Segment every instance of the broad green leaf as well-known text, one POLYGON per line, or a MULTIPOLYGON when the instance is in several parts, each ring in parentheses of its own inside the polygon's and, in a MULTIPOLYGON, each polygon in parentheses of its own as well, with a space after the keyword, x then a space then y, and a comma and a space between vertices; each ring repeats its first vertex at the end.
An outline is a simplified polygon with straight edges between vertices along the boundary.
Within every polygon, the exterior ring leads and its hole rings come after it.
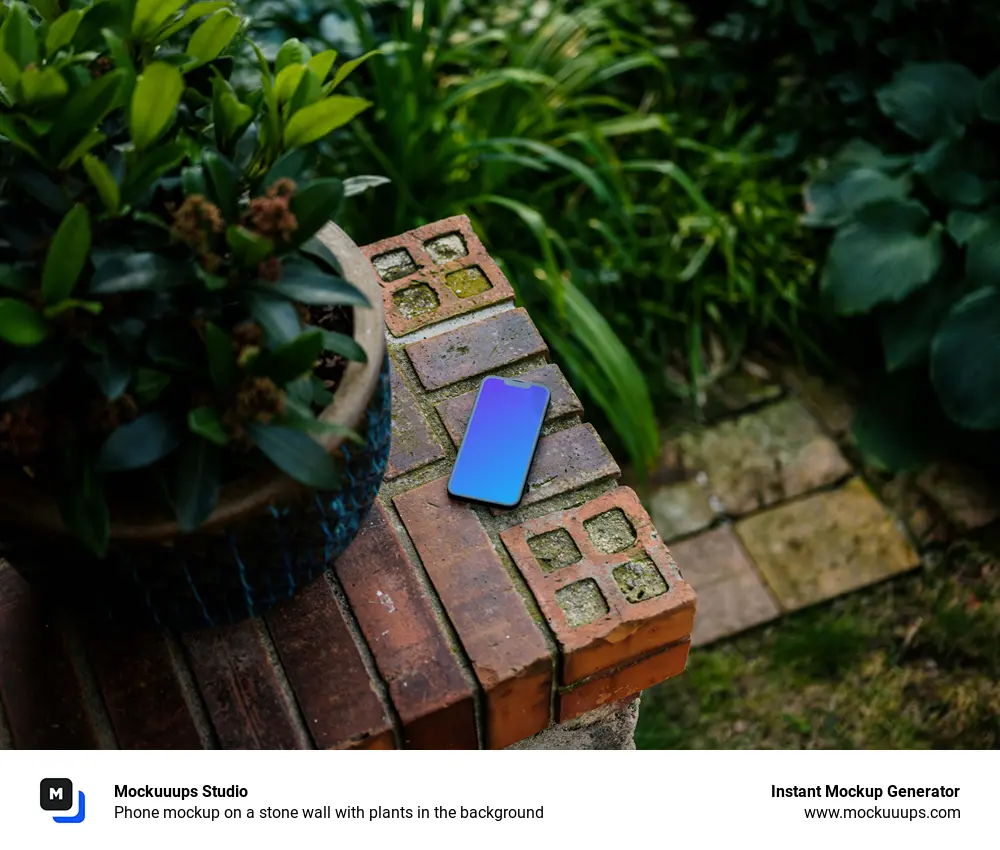
POLYGON ((275 91, 279 103, 285 103, 291 99, 307 69, 304 65, 295 64, 287 66, 278 72, 275 82, 275 91))
POLYGON ((0 48, 0 85, 6 92, 8 97, 15 100, 19 82, 21 77, 21 73, 15 61, 4 51, 0 48))
POLYGON ((957 245, 965 247, 974 235, 991 226, 991 220, 996 216, 1000 216, 1000 209, 996 209, 982 213, 965 210, 954 210, 949 213, 947 221, 947 231, 957 245))
POLYGON ((987 286, 970 293, 953 307, 936 333, 931 348, 931 378, 942 408, 953 422, 971 430, 989 430, 1000 428, 1000 312, 1000 291, 994 286, 987 286))
POLYGON ((323 335, 319 330, 305 333, 288 343, 284 344, 261 356, 255 365, 255 369, 270 378, 279 386, 283 386, 301 376, 312 371, 323 349, 323 335))
POLYGON ((173 452, 180 444, 183 433, 177 423, 161 412, 150 412, 142 415, 133 421, 118 426, 106 439, 97 456, 96 469, 100 472, 110 472, 140 469, 150 466, 173 452))
POLYGON ((31 4, 39 15, 47 24, 51 24, 57 19, 60 14, 60 0, 30 0, 31 4))
POLYGON ((360 175, 347 178, 343 181, 345 197, 353 197, 366 191, 392 182, 389 178, 378 175, 360 175))
POLYGON ((940 265, 943 254, 940 225, 935 223, 928 226, 929 218, 926 209, 918 203, 886 200, 870 204, 859 211, 854 220, 838 230, 831 245, 821 285, 823 293, 838 314, 847 315, 867 312, 879 304, 898 302, 931 280, 940 265))
POLYGON ((193 33, 186 48, 186 53, 197 60, 195 64, 205 64, 215 59, 232 41, 240 27, 240 18, 228 9, 220 9, 207 18, 193 33))
POLYGON ((348 76, 362 64, 371 58, 380 53, 380 50, 373 50, 345 63, 338 68, 333 78, 326 88, 324 93, 328 94, 335 90, 348 76))
POLYGON ((371 307, 370 303, 364 294, 348 281, 325 273, 310 263, 300 263, 285 262, 282 279, 274 283, 258 284, 258 291, 282 295, 292 301, 312 306, 333 306, 338 305, 371 307))
POLYGON ((223 425, 221 416, 215 408, 206 406, 189 411, 187 420, 190 431, 220 446, 224 446, 229 442, 229 438, 223 425))
POLYGON ((170 375, 164 372, 146 367, 139 367, 136 371, 135 379, 133 383, 133 393, 140 405, 146 405, 151 403, 159 397, 170 383, 172 379, 170 375))
POLYGON ((0 402, 8 402, 46 387, 62 374, 68 362, 63 348, 51 340, 35 347, 24 349, 13 356, 0 375, 0 402))
POLYGON ((185 196, 196 195, 207 195, 208 191, 203 168, 200 166, 189 166, 182 169, 181 178, 183 191, 185 196))
POLYGON ((982 155, 978 144, 964 139, 945 139, 934 143, 929 150, 915 158, 914 171, 922 176, 925 186, 938 198, 950 206, 965 207, 979 206, 986 199, 989 189, 981 175, 989 166, 982 155))
POLYGON ((108 400, 114 401, 124 393, 132 378, 131 365, 125 353, 114 346, 108 346, 100 358, 84 361, 83 366, 84 370, 92 377, 108 400))
POLYGON ((872 202, 888 199, 902 199, 908 194, 910 186, 907 178, 895 178, 873 168, 832 166, 816 176, 805 188, 804 197, 806 211, 802 222, 811 227, 835 227, 845 223, 856 210, 872 202))
POLYGON ((274 465, 297 481, 308 487, 321 490, 335 490, 339 487, 340 475, 333 458, 311 437, 299 431, 279 426, 248 423, 246 427, 248 434, 264 455, 270 459, 274 465))
POLYGON ((132 291, 167 288, 181 285, 187 282, 184 270, 176 264, 154 252, 138 252, 112 257, 98 267, 91 280, 89 291, 94 294, 106 295, 132 291))
POLYGON ((919 140, 928 142, 959 135, 967 124, 974 120, 979 109, 980 82, 967 67, 953 63, 915 63, 902 67, 887 85, 878 90, 877 99, 882 112, 897 124, 900 129, 919 140))
POLYGON ((175 471, 172 493, 172 499, 178 524, 183 532, 192 532, 202 525, 216 507, 221 486, 222 468, 221 454, 216 447, 202 439, 194 439, 187 442, 179 457, 175 471))
POLYGON ((15 3, 8 7, 9 11, 0 33, 3 37, 3 42, 0 46, 17 64, 20 70, 38 61, 38 44, 34 27, 27 12, 22 3, 15 3))
POLYGON ((100 302, 80 300, 80 299, 68 298, 57 302, 44 308, 43 315, 47 318, 52 318, 73 310, 80 309, 95 315, 99 315, 103 310, 103 306, 100 302))
POLYGON ((354 338, 345 334, 323 330, 323 351, 337 354, 351 361, 367 363, 367 354, 354 338))
POLYGON ((255 268, 273 253, 274 245, 269 239, 240 225, 230 225, 226 231, 226 242, 238 262, 247 267, 255 268))
POLYGON ((303 173, 311 163, 312 157, 310 151, 298 149, 281 156, 268 171, 262 182, 263 188, 268 189, 278 180, 287 178, 300 181, 303 173))
POLYGON ((145 68, 138 80, 132 95, 130 117, 130 132, 137 151, 143 151, 152 145, 165 133, 172 121, 184 90, 183 76, 177 68, 164 62, 153 62, 145 68))
POLYGON ((291 116, 285 127, 284 136, 284 144, 287 149, 302 147, 318 141, 349 122, 359 114, 371 106, 371 102, 360 98, 335 95, 305 108, 291 116))
POLYGON ((1000 123, 1000 68, 998 68, 985 78, 980 89, 980 112, 983 118, 991 122, 1000 123))
POLYGON ((305 108, 319 101, 322 97, 322 91, 318 78, 310 69, 306 69, 287 105, 287 114, 292 115, 305 108))
POLYGON ((39 68, 30 66, 21 73, 19 101, 27 106, 49 105, 65 97, 69 90, 68 84, 61 74, 54 67, 47 67, 39 68))
POLYGON ((203 2, 197 2, 190 5, 176 21, 163 28, 157 35, 156 41, 160 42, 164 41, 191 24, 198 19, 222 9, 231 8, 233 4, 228 0, 207 0, 203 2))
POLYGON ((76 146, 81 138, 87 136, 97 128, 110 111, 120 105, 120 99, 128 75, 127 71, 117 69, 102 76, 75 93, 60 114, 60 120, 56 125, 53 135, 57 146, 61 150, 68 150, 76 146))
POLYGON ((215 132, 217 145, 222 150, 228 150, 245 131, 254 118, 254 109, 240 101, 226 81, 216 78, 213 82, 213 116, 215 123, 215 132))
POLYGON ((321 84, 325 82, 333 66, 338 54, 336 50, 330 49, 321 52, 312 57, 307 64, 319 80, 321 84))
POLYGON ((24 302, 17 299, 5 297, 0 299, 0 339, 15 346, 35 346, 47 337, 51 331, 51 327, 44 317, 32 307, 24 302))
POLYGON ((132 36, 141 41, 148 40, 183 7, 188 0, 137 0, 132 21, 131 32, 132 36))
POLYGON ((203 154, 203 166, 208 180, 209 196, 220 209, 226 221, 234 221, 238 219, 239 187, 235 168, 231 162, 216 151, 208 150, 203 154))
POLYGON ((216 387, 223 392, 229 391, 235 383, 238 372, 236 358, 236 353, 233 340, 228 333, 211 322, 206 322, 205 329, 205 344, 208 358, 209 372, 216 387))
POLYGON ((961 288, 947 273, 942 273, 927 285, 919 289, 898 304, 885 305, 878 320, 887 372, 891 373, 925 362, 929 356, 931 340, 951 306, 961 296, 961 288))
POLYGON ((45 46, 46 54, 51 57, 60 49, 70 44, 83 18, 83 11, 75 9, 61 14, 49 27, 45 40, 45 46))
POLYGON ((879 380, 867 393, 857 407, 850 426, 851 437, 868 466, 886 473, 898 474, 919 470, 933 458, 936 448, 927 408, 928 389, 924 370, 908 370, 879 380))
POLYGON ((313 260, 318 262, 339 277, 342 275, 342 270, 336 257, 326 244, 317 236, 312 236, 299 246, 299 251, 313 260))
POLYGON ((83 165, 87 175, 105 206, 112 215, 117 214, 120 204, 120 193, 118 185, 108 167, 103 161, 92 155, 84 155, 83 160, 83 165))
POLYGON ((77 161, 95 147, 103 142, 106 138, 105 134, 98 131, 92 131, 80 139, 80 140, 59 163, 59 170, 65 171, 72 167, 77 161))
POLYGON ((72 457, 64 469, 66 479, 56 496, 61 517, 67 529, 91 552, 100 559, 106 556, 109 542, 109 513, 100 477, 88 461, 72 457))
POLYGON ((261 292, 250 291, 243 294, 247 308, 254 320, 265 332, 268 342, 274 347, 291 341, 302 333, 302 324, 301 319, 293 304, 285 299, 261 292))
POLYGON ((53 304, 69 297, 73 290, 87 262, 91 247, 91 228, 89 214, 85 206, 77 204, 65 217, 56 231, 50 244, 43 269, 41 291, 46 303, 53 304))
POLYGON ((276 59, 275 67, 278 74, 287 67, 294 64, 304 65, 308 63, 312 57, 311 50, 302 42, 299 39, 293 38, 284 42, 279 49, 276 59))
POLYGON ((26 152, 36 160, 41 162, 42 158, 37 149, 27 137, 23 133, 15 122, 12 115, 0 113, 0 135, 4 136, 8 140, 16 147, 26 152))
POLYGON ((966 277, 973 285, 1000 285, 1000 211, 994 210, 979 216, 978 225, 968 236, 966 255, 966 277))
MULTIPOLYGON (((136 167, 128 171, 122 194, 128 199, 134 199, 149 189, 161 178, 176 167, 188 156, 189 148, 180 141, 156 145, 139 157, 136 167)), ((141 214, 135 213, 136 218, 141 214)))
POLYGON ((313 236, 324 226, 336 217, 343 199, 343 183, 333 177, 315 180, 300 188, 293 196, 290 202, 290 208, 296 219, 298 225, 289 243, 293 246, 300 246, 313 236))

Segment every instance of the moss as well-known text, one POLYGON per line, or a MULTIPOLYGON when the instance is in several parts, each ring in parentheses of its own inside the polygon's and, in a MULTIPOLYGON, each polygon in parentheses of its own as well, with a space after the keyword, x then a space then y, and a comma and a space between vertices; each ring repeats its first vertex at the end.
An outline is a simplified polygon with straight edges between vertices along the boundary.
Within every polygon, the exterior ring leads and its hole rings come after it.
POLYGON ((438 308, 439 302, 437 295, 429 285, 423 283, 408 287, 397 292, 393 296, 393 300, 400 313, 406 318, 411 318, 431 312, 438 308))
POLYGON ((477 265, 468 268, 448 274, 445 279, 446 285, 460 298, 472 297, 487 291, 493 287, 482 271, 477 265))
POLYGON ((528 540, 528 545, 539 564, 543 572, 551 572, 579 561, 581 554, 572 537, 565 529, 560 528, 534 537, 528 540))

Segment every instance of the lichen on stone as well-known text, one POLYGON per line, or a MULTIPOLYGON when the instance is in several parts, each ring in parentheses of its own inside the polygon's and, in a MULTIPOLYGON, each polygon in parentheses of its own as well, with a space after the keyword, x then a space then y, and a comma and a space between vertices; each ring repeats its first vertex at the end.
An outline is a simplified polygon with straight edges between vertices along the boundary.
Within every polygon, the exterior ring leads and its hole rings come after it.
POLYGON ((406 318, 411 318, 431 312, 437 309, 440 303, 436 294, 430 286, 421 283, 405 288, 393 294, 393 301, 402 316, 406 318))
POLYGON ((408 252, 401 248, 377 256, 372 259, 372 264, 384 282, 391 282, 416 272, 418 267, 408 252))
POLYGON ((610 554, 624 551, 634 544, 637 538, 635 529, 624 513, 620 508, 615 508, 586 521, 584 525, 586 532, 597 549, 603 553, 610 554))
POLYGON ((591 623, 606 615, 609 611, 608 605, 596 582, 592 579, 586 579, 572 583, 556 591, 556 600, 565 613, 570 626, 575 627, 591 623))
POLYGON ((462 235, 457 231, 437 237, 424 243, 424 248, 435 263, 442 264, 467 255, 468 251, 462 235))
POLYGON ((662 595, 669 587, 652 560, 648 558, 641 558, 616 567, 613 572, 613 577, 628 601, 633 604, 662 595))
POLYGON ((527 542, 542 571, 548 573, 577 562, 581 559, 581 554, 572 537, 566 530, 561 528, 530 538, 527 542))

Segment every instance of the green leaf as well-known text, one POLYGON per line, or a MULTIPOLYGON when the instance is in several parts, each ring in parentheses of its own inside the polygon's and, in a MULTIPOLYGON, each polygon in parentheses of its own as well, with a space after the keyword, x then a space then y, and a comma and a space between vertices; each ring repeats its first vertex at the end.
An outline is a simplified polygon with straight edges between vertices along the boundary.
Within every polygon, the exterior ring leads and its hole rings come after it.
POLYGON ((887 199, 902 199, 909 193, 910 181, 906 178, 895 178, 873 168, 857 167, 831 166, 813 179, 805 188, 804 197, 806 212, 802 222, 811 227, 835 227, 845 223, 855 211, 869 203, 887 199))
POLYGON ((51 24, 60 15, 60 0, 30 0, 31 4, 39 15, 47 24, 51 24))
POLYGON ((858 405, 851 423, 852 439, 868 466, 884 472, 897 474, 919 470, 931 460, 935 453, 935 442, 926 409, 929 389, 922 372, 918 379, 912 370, 877 381, 858 405))
POLYGON ((43 313, 46 318, 53 318, 71 310, 81 309, 94 315, 99 315, 103 310, 103 305, 99 302, 82 300, 72 298, 68 298, 44 308, 43 313))
POLYGON ((0 402, 8 402, 43 388, 60 376, 67 364, 64 348, 52 342, 48 342, 41 345, 18 352, 10 361, 0 374, 0 402))
POLYGON ((991 122, 1000 123, 1000 68, 998 68, 985 78, 980 89, 980 110, 982 117, 991 122))
POLYGON ((1000 215, 1000 208, 983 213, 979 213, 965 210, 954 210, 949 213, 947 221, 947 231, 956 244, 963 247, 967 245, 974 235, 990 227, 993 217, 1000 215))
POLYGON ((287 122, 284 133, 284 147, 288 149, 306 146, 323 138, 338 128, 343 126, 372 105, 369 101, 359 98, 335 95, 305 108, 294 114, 287 122))
POLYGON ((204 171, 201 166, 189 166, 182 169, 181 177, 183 192, 185 196, 196 195, 207 195, 207 186, 204 171))
POLYGON ((105 141, 106 137, 103 133, 96 131, 91 131, 79 141, 59 163, 59 170, 64 171, 68 170, 82 157, 95 147, 105 141))
POLYGON ((976 286, 987 285, 1000 285, 1000 210, 993 210, 978 217, 976 226, 968 235, 966 257, 966 278, 976 286))
POLYGON ((224 446, 230 441, 223 425, 221 416, 215 408, 206 406, 189 411, 187 419, 190 431, 220 446, 224 446))
POLYGON ((41 292, 46 303, 51 304, 64 300, 70 296, 86 264, 91 248, 91 228, 89 214, 85 206, 77 203, 63 219, 53 237, 47 253, 42 276, 41 292))
POLYGON ((928 142, 959 135, 967 124, 974 120, 979 109, 980 82, 966 66, 953 63, 917 63, 905 66, 895 74, 891 82, 877 91, 877 99, 882 112, 897 124, 900 129, 919 140, 928 142))
POLYGON ((28 304, 16 298, 0 298, 0 339, 15 346, 35 346, 47 337, 51 331, 51 327, 44 317, 28 304))
POLYGON ((164 134, 173 120, 184 89, 183 76, 177 68, 164 62, 153 62, 145 68, 139 77, 132 95, 130 117, 130 132, 136 149, 142 151, 148 148, 164 134))
POLYGON ((217 504, 221 487, 222 458, 218 449, 204 440, 194 439, 188 441, 181 453, 176 467, 172 497, 176 517, 182 532, 192 532, 202 525, 214 510, 217 504))
POLYGON ((14 101, 21 76, 21 73, 15 61, 4 51, 0 48, 0 86, 7 92, 7 96, 14 101))
POLYGON ((299 246, 299 252, 317 262, 339 276, 343 273, 336 257, 323 241, 316 236, 312 236, 299 246))
POLYGON ((233 341, 229 334, 210 321, 205 324, 205 342, 208 358, 209 372, 216 387, 225 392, 231 389, 235 383, 238 371, 236 359, 236 353, 233 341))
MULTIPOLYGON (((129 171, 123 191, 126 196, 132 198, 139 196, 155 184, 159 179, 178 166, 188 156, 188 148, 181 142, 173 142, 155 146, 140 157, 136 168, 129 171)), ((134 215, 138 218, 139 212, 134 215)))
POLYGON ((208 181, 210 198, 216 203, 226 220, 231 222, 238 220, 239 187, 235 168, 230 161, 214 150, 206 150, 203 155, 203 165, 208 181))
POLYGON ((104 162, 96 157, 88 154, 83 157, 83 166, 92 184, 97 191, 102 202, 112 215, 117 215, 120 205, 120 190, 110 170, 104 162))
POLYGON ((180 444, 183 433, 175 421, 160 412, 150 412, 142 415, 133 421, 119 426, 108 437, 103 444, 97 457, 96 468, 98 472, 110 472, 140 469, 150 466, 173 452, 180 444))
POLYGON ((299 181, 303 173, 307 168, 311 159, 310 151, 298 149, 281 156, 268 171, 261 183, 265 189, 269 188, 280 179, 291 179, 299 181))
POLYGON ((361 194, 367 190, 391 183, 392 182, 389 178, 378 175, 358 175, 356 176, 347 178, 343 181, 344 185, 344 193, 345 197, 352 197, 361 194))
POLYGON ((60 114, 60 119, 53 132, 56 147, 61 151, 70 149, 76 146, 81 138, 89 135, 101 123, 108 113, 120 105, 120 100, 128 74, 126 70, 116 69, 99 78, 74 94, 60 114))
POLYGON ((20 70, 38 61, 38 45, 34 29, 29 16, 22 3, 14 3, 9 9, 7 17, 0 32, 3 37, 2 49, 17 63, 20 70))
POLYGON ((362 64, 371 58, 379 54, 381 50, 372 50, 359 57, 346 62, 338 68, 334 77, 324 91, 328 94, 333 91, 355 70, 362 64))
POLYGON ((198 60, 187 67, 193 67, 210 62, 220 55, 233 39, 238 31, 241 23, 240 18, 227 9, 220 9, 207 18, 193 33, 186 48, 186 53, 198 60))
POLYGON ((131 365, 126 355, 116 347, 108 346, 103 356, 98 359, 84 361, 83 368, 94 380, 108 400, 113 401, 120 397, 125 391, 131 380, 131 365))
POLYGON ((66 480, 56 496, 61 517, 67 529, 91 552, 99 558, 103 558, 107 553, 109 538, 109 513, 100 476, 96 474, 90 463, 78 458, 71 458, 65 470, 66 480))
POLYGON ((284 344, 298 337, 302 332, 302 322, 293 304, 282 298, 260 292, 249 291, 243 294, 247 308, 254 320, 265 332, 268 342, 273 346, 284 344))
POLYGON ((929 355, 931 340, 951 306, 960 297, 962 287, 943 272, 938 277, 897 304, 886 305, 882 309, 879 324, 886 369, 890 373, 925 362, 929 355))
POLYGON ((83 12, 75 9, 61 14, 49 27, 45 40, 45 51, 48 56, 54 56, 58 50, 70 44, 83 18, 83 12))
POLYGON ((292 38, 285 41, 281 46, 277 54, 275 67, 278 74, 287 67, 296 64, 305 65, 311 60, 312 56, 311 50, 302 42, 298 39, 292 38))
POLYGON ((290 243, 294 247, 300 246, 317 233, 322 227, 335 218, 343 199, 343 184, 335 178, 325 178, 310 182, 295 193, 290 202, 290 209, 296 218, 297 226, 290 243))
POLYGON ((352 284, 343 279, 326 274, 310 263, 294 263, 290 261, 285 263, 282 279, 276 282, 258 285, 258 290, 266 293, 279 294, 292 301, 311 306, 371 306, 366 296, 352 284))
POLYGON ((299 431, 279 426, 248 423, 246 428, 251 438, 261 451, 277 467, 295 480, 308 487, 321 490, 335 490, 339 487, 340 475, 333 458, 311 437, 299 431))
POLYGON ((163 392, 172 380, 170 375, 162 371, 145 367, 139 367, 136 371, 135 379, 133 385, 133 393, 140 405, 147 405, 155 401, 163 392))
POLYGON ((349 360, 363 363, 367 363, 367 355, 364 349, 359 345, 355 339, 345 334, 323 330, 323 351, 337 354, 349 360))
POLYGON ((307 64, 309 68, 316 76, 321 84, 325 82, 333 66, 338 54, 336 50, 330 49, 321 52, 309 59, 307 64))
POLYGON ((129 254, 113 256, 99 266, 92 278, 89 288, 90 293, 104 295, 141 290, 168 288, 184 284, 187 280, 185 273, 178 265, 156 253, 150 252, 138 252, 129 254))
POLYGON ((284 386, 302 375, 312 371, 323 349, 323 338, 322 333, 315 331, 305 333, 288 343, 279 346, 272 351, 260 356, 255 365, 255 370, 269 377, 279 386, 284 386))
POLYGON ((232 7, 230 0, 207 0, 203 2, 192 3, 177 20, 162 29, 157 35, 156 41, 162 42, 188 26, 196 20, 219 10, 232 7))
POLYGON ((991 285, 974 291, 955 304, 936 333, 931 346, 931 378, 942 408, 952 421, 969 430, 989 430, 1000 428, 1000 290, 991 285))
POLYGON ((927 228, 929 219, 926 209, 915 201, 903 202, 886 200, 873 203, 860 210, 854 220, 837 231, 831 246, 821 285, 823 293, 837 313, 847 315, 867 312, 879 304, 899 301, 931 280, 940 265, 943 254, 940 225, 936 223, 927 228))
POLYGON ((35 106, 48 105, 65 97, 69 90, 68 85, 63 77, 55 68, 49 67, 40 68, 30 67, 23 71, 20 82, 20 96, 19 101, 28 106, 35 106))
POLYGON ((305 65, 289 65, 282 69, 277 75, 275 82, 275 92, 279 103, 285 103, 291 99, 307 69, 305 65))
POLYGON ((239 100, 226 81, 216 78, 213 82, 213 115, 215 122, 216 141, 220 149, 229 149, 246 130, 254 118, 254 110, 239 100))
POLYGON ((226 232, 226 241, 236 260, 246 267, 255 268, 273 253, 274 245, 270 240, 258 233, 254 233, 241 225, 230 225, 226 232))
POLYGON ((317 77, 311 70, 307 69, 302 75, 296 88, 288 103, 287 114, 292 115, 320 100, 322 96, 321 86, 317 77))
POLYGON ((183 7, 188 0, 137 0, 131 26, 131 35, 141 41, 149 40, 170 19, 183 7))

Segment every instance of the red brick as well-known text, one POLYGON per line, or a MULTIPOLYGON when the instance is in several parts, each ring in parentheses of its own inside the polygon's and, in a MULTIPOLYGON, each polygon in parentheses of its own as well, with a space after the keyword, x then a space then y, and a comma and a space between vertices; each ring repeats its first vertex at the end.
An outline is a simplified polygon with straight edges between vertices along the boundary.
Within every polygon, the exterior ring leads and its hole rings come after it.
POLYGON ((38 596, 10 566, 0 560, 0 695, 15 747, 21 749, 88 749, 97 747, 97 737, 86 712, 81 687, 69 657, 60 627, 38 596))
POLYGON ((486 696, 486 744, 492 748, 502 748, 539 732, 549 724, 552 680, 552 660, 543 635, 529 613, 486 532, 472 509, 447 495, 445 477, 395 497, 395 504, 422 560, 424 566, 469 657, 486 696))
POLYGON ((264 644, 256 621, 247 621, 233 626, 187 633, 181 638, 190 656, 191 666, 222 748, 239 749, 292 749, 305 747, 306 736, 295 720, 293 711, 282 692, 277 671, 264 644))
POLYGON ((589 680, 558 694, 558 723, 566 722, 587 712, 605 705, 627 699, 685 670, 691 642, 686 640, 605 676, 589 680))
POLYGON ((408 345, 405 349, 424 387, 433 390, 492 371, 504 365, 547 353, 547 348, 524 309, 514 309, 408 345))
POLYGON ((449 646, 415 574, 414 570, 382 505, 376 501, 362 530, 346 552, 336 561, 336 571, 403 725, 402 736, 405 747, 424 749, 474 749, 478 747, 473 692, 449 646))
MULTIPOLYGON (((517 507, 527 506, 608 478, 617 478, 620 474, 620 469, 606 448, 592 425, 585 423, 542 437, 528 474, 527 491, 517 507)), ((503 508, 494 508, 491 513, 498 515, 509 511, 503 508)))
POLYGON ((444 450, 432 434, 426 422, 413 394, 406 385, 394 363, 391 368, 392 416, 392 435, 390 455, 385 476, 388 481, 445 457, 444 450))
MULTIPOLYGON (((546 417, 546 422, 556 421, 582 412, 582 405, 557 366, 548 364, 543 367, 529 371, 518 376, 520 380, 542 384, 550 389, 551 395, 550 403, 546 417)), ((471 391, 439 403, 436 408, 454 444, 458 446, 461 442, 474 406, 477 391, 471 391)))
POLYGON ((311 734, 318 747, 326 749, 351 747, 391 733, 391 724, 327 579, 322 577, 301 593, 278 606, 267 615, 268 624, 284 669, 311 734))
POLYGON ((397 337, 413 331, 486 306, 514 299, 514 293, 509 283, 473 231, 468 216, 461 215, 439 221, 395 237, 362 248, 363 253, 372 261, 379 275, 379 256, 405 250, 413 262, 410 272, 387 281, 380 276, 387 326, 392 334, 397 337), (405 316, 397 302, 398 294, 414 286, 424 286, 435 294, 437 306, 414 315, 405 316), (450 276, 467 269, 478 269, 489 286, 485 291, 461 298, 448 283, 450 276), (435 239, 457 235, 466 249, 466 254, 439 262, 430 254, 425 244, 435 239))
MULTIPOLYGON (((682 577, 633 490, 619 488, 577 509, 550 514, 504 531, 501 537, 526 580, 563 649, 562 684, 567 685, 630 662, 657 649, 689 637, 694 626, 695 600, 693 589, 682 577), (588 623, 573 625, 558 600, 559 593, 579 582, 594 582, 607 604, 607 612, 588 623), (540 535, 554 532, 563 529, 572 539, 580 555, 578 561, 545 571, 529 544, 540 535), (624 534, 611 553, 600 550, 588 533, 586 524, 617 509, 626 517, 618 526, 624 534), (643 563, 653 596, 631 602, 615 577, 616 569, 635 585, 635 575, 621 568, 638 561, 643 563), (629 543, 629 524, 635 535, 629 543)), ((595 606, 591 614, 597 616, 600 610, 595 606)))
POLYGON ((170 656, 170 651, 163 633, 154 631, 144 631, 135 633, 90 633, 87 642, 88 650, 119 745, 123 749, 196 749, 203 745, 170 656))

